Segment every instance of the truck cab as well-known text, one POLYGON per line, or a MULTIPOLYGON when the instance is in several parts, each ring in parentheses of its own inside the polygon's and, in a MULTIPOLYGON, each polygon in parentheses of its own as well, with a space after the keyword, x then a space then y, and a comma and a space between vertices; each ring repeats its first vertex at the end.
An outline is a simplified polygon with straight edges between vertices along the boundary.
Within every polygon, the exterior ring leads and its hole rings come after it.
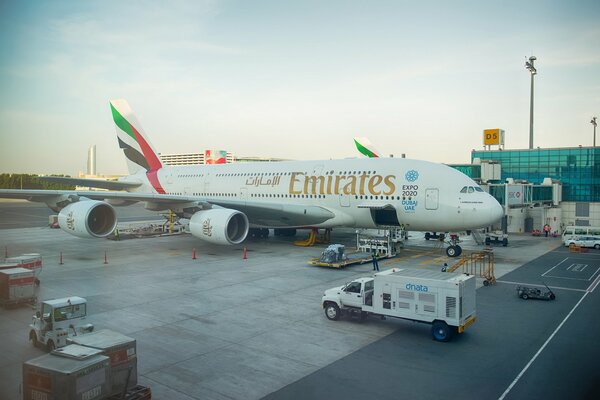
POLYGON ((30 326, 29 338, 34 346, 43 345, 49 352, 56 348, 66 346, 68 337, 75 336, 93 331, 93 325, 85 322, 87 314, 87 303, 86 299, 75 296, 59 299, 47 300, 40 303, 38 309, 33 317, 30 326))

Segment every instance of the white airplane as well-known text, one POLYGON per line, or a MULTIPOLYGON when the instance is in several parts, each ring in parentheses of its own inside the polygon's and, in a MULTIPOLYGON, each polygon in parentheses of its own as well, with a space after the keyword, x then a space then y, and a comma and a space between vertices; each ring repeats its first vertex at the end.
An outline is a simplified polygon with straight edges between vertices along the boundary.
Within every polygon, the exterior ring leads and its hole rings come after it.
MULTIPOLYGON (((86 238, 101 238, 110 235, 118 224, 114 207, 143 202, 148 210, 171 210, 180 216, 190 219, 189 227, 192 235, 212 243, 228 245, 242 243, 251 229, 335 228, 339 227, 374 228, 404 225, 406 229, 424 231, 463 231, 490 226, 503 216, 503 210, 499 203, 464 174, 443 164, 399 158, 379 158, 309 161, 291 161, 182 166, 163 166, 126 100, 112 100, 110 104, 117 131, 118 142, 125 155, 130 175, 113 182, 66 178, 60 180, 76 184, 107 189, 115 191, 0 190, 0 197, 25 199, 45 203, 58 213, 59 226, 69 234, 86 238)), ((458 245, 450 245, 447 250, 448 256, 457 256, 462 251, 458 245)))

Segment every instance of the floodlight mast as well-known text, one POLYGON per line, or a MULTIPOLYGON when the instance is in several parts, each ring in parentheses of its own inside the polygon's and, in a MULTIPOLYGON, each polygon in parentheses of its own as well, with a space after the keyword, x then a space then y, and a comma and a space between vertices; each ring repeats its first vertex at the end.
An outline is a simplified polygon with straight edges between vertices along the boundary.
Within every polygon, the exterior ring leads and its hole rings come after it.
POLYGON ((534 93, 534 75, 538 74, 533 62, 537 59, 535 56, 531 56, 527 62, 526 60, 525 67, 531 72, 531 80, 530 103, 530 121, 529 144, 529 149, 533 149, 533 127, 534 93))
POLYGON ((593 126, 593 147, 596 147, 596 137, 597 117, 593 116, 590 122, 593 126))

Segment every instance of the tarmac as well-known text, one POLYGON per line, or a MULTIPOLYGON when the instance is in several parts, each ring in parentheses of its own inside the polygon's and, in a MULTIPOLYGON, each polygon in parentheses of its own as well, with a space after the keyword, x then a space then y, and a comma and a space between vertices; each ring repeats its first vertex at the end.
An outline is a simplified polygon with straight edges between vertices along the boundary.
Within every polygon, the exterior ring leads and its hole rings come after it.
MULTIPOLYGON (((81 239, 47 226, 50 210, 39 204, 0 201, 0 251, 12 256, 32 252, 42 253, 44 261, 38 298, 47 299, 77 295, 88 299, 88 320, 98 329, 111 329, 135 338, 138 346, 138 383, 151 387, 154 399, 319 399, 323 398, 436 399, 452 395, 467 399, 495 398, 518 399, 598 398, 600 371, 596 362, 600 357, 598 344, 600 300, 596 288, 600 280, 600 250, 571 254, 558 239, 511 234, 508 247, 493 246, 497 284, 484 288, 480 278, 477 296, 477 322, 447 344, 431 341, 430 326, 401 320, 371 318, 362 323, 349 318, 329 322, 319 304, 324 290, 373 273, 370 263, 338 269, 309 266, 306 261, 319 255, 325 245, 308 248, 294 247, 292 238, 270 237, 265 240, 249 240, 238 246, 216 246, 201 241, 188 234, 170 235, 123 240, 81 239), (558 297, 554 301, 524 300, 517 297, 516 284, 542 285, 544 281, 558 297)), ((31 307, 0 309, 0 399, 21 399, 22 363, 45 353, 28 342, 28 326, 34 311, 31 307)), ((448 258, 440 242, 424 240, 422 233, 412 232, 398 257, 380 262, 380 270, 395 267, 439 270, 445 261, 450 265, 457 260, 448 258)), ((124 228, 140 220, 162 224, 161 217, 135 206, 117 209, 124 228)), ((334 230, 331 241, 346 244, 348 251, 355 245, 354 230, 334 230)), ((464 254, 484 249, 468 237, 461 237, 464 254)))

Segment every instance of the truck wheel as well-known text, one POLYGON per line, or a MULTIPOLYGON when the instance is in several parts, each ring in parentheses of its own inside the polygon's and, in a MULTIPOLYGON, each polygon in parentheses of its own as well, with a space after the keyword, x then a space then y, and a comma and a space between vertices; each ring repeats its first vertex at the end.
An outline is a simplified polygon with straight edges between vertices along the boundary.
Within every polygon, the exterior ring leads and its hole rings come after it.
POLYGON ((441 321, 435 321, 432 326, 432 331, 431 329, 433 339, 437 341, 444 342, 448 342, 452 336, 452 332, 449 326, 445 322, 441 321))
POLYGON ((521 297, 523 300, 527 300, 528 299, 528 295, 525 293, 524 292, 521 296, 521 297))
POLYGON ((37 335, 36 335, 35 331, 31 330, 29 335, 29 339, 32 343, 33 347, 37 347, 38 345, 37 335))
POLYGON ((47 345, 46 344, 48 352, 50 352, 54 350, 55 349, 55 345, 53 341, 52 340, 48 340, 47 345))
POLYGON ((485 240, 485 245, 488 246, 491 244, 491 239, 488 237, 486 237, 485 240))
POLYGON ((551 293, 553 294, 550 294, 549 298, 551 299, 549 300, 555 300, 556 297, 555 294, 551 293))
POLYGON ((503 247, 507 247, 508 243, 508 239, 506 238, 505 237, 502 241, 502 245, 503 247))
POLYGON ((326 317, 330 320, 338 320, 340 316, 341 313, 339 307, 334 303, 328 303, 325 308, 325 313, 326 317))
POLYGON ((425 240, 428 240, 426 241, 430 240, 431 236, 429 232, 426 232, 425 235, 425 240))

